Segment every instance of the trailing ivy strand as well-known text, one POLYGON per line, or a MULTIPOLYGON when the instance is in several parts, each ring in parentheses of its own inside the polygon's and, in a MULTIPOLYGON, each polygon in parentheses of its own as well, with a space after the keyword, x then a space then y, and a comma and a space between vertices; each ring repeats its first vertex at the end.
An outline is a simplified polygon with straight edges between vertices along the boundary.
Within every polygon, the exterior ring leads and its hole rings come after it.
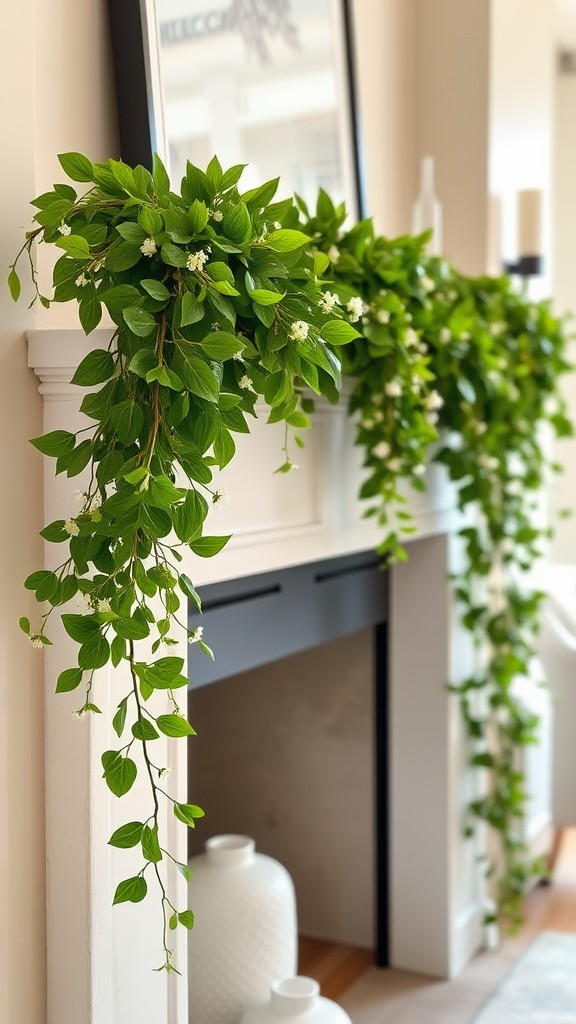
MULTIPOLYGON (((77 492, 77 509, 42 529, 42 537, 66 550, 57 569, 34 572, 25 583, 46 609, 33 627, 26 617, 19 623, 35 648, 50 644, 49 627, 53 610, 76 602, 78 609, 62 613, 63 628, 78 645, 77 664, 59 674, 56 692, 81 691, 78 717, 98 713, 98 669, 128 665, 130 685, 119 697, 113 721, 119 747, 102 753, 103 779, 118 798, 127 793, 142 770, 150 783, 150 815, 144 822, 127 822, 108 839, 117 848, 141 848, 142 867, 136 876, 119 881, 113 902, 141 902, 152 878, 158 885, 164 918, 162 970, 174 970, 168 933, 177 926, 193 927, 193 911, 174 907, 167 896, 166 873, 172 864, 188 878, 188 868, 173 859, 160 833, 159 806, 168 799, 177 820, 192 828, 204 812, 193 803, 175 800, 163 787, 170 768, 156 763, 154 741, 161 735, 183 739, 195 733, 178 701, 188 682, 184 659, 169 653, 177 631, 186 631, 189 643, 211 657, 200 627, 188 629, 186 602, 201 604, 193 582, 180 566, 184 547, 200 558, 217 554, 230 538, 203 533, 208 509, 223 497, 212 481, 214 467, 224 468, 235 455, 234 433, 246 431, 259 396, 270 406, 270 421, 285 421, 287 433, 282 473, 292 469, 288 439, 309 422, 302 405, 303 389, 335 394, 342 380, 336 349, 359 335, 341 307, 327 309, 317 279, 317 265, 305 233, 283 225, 293 202, 272 203, 277 180, 240 195, 241 165, 224 171, 215 158, 204 172, 189 164, 178 195, 172 191, 163 165, 156 157, 153 172, 112 160, 94 165, 82 154, 70 153, 59 157, 65 173, 89 188, 80 196, 66 183, 34 199, 36 226, 28 233, 21 254, 27 256, 40 303, 76 301, 85 333, 97 328, 105 308, 116 326, 108 349, 93 349, 77 368, 72 382, 89 390, 80 407, 94 425, 76 433, 58 429, 32 441, 40 452, 56 460, 56 472, 87 480, 77 492), (32 251, 36 242, 53 244, 61 253, 53 271, 53 298, 39 292, 32 251), (170 714, 154 714, 154 692, 165 691, 171 704, 170 714)), ((21 291, 15 260, 8 283, 16 300, 21 291)))

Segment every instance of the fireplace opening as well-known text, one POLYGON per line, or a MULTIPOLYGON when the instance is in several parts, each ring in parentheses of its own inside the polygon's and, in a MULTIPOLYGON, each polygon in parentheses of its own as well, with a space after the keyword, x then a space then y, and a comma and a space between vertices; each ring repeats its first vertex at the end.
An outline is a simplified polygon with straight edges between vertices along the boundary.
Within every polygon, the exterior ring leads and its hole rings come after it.
POLYGON ((291 873, 295 886, 301 935, 373 949, 378 965, 388 965, 388 923, 387 576, 372 552, 365 552, 202 587, 203 616, 190 612, 190 628, 203 624, 205 640, 216 650, 214 663, 190 647, 189 717, 198 734, 189 741, 190 799, 206 808, 207 816, 190 835, 190 854, 201 852, 206 838, 220 832, 239 832, 253 836, 258 850, 278 859, 291 873))

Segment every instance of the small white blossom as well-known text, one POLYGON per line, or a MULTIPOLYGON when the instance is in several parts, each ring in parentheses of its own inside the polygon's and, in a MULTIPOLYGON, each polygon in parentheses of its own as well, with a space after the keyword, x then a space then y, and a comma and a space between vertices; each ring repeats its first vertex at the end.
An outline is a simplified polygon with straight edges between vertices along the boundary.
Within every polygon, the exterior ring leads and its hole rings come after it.
POLYGON ((417 333, 413 328, 409 328, 406 332, 404 338, 405 343, 408 348, 415 347, 419 345, 420 341, 419 337, 417 333))
POLYGON ((230 499, 229 493, 225 488, 221 488, 214 491, 212 495, 212 502, 213 506, 220 506, 229 503, 230 499))
POLYGON ((421 284, 423 289, 428 293, 432 292, 435 288, 435 284, 433 280, 425 274, 421 280, 421 284))
POLYGON ((364 302, 360 296, 352 296, 348 302, 346 307, 350 314, 350 322, 357 322, 362 317, 364 310, 364 302))
POLYGON ((64 236, 67 236, 71 234, 71 227, 62 220, 58 228, 59 233, 64 236))
POLYGON ((327 252, 327 256, 332 264, 336 264, 340 258, 340 252, 337 246, 333 244, 329 248, 327 252))
POLYGON ((253 390, 253 382, 251 378, 247 375, 243 375, 240 379, 238 383, 240 389, 247 390, 253 390))
POLYGON ((329 313, 333 310, 334 306, 338 304, 340 300, 337 294, 326 291, 318 301, 318 305, 324 312, 329 313))
POLYGON ((199 642, 203 636, 204 628, 203 626, 198 626, 195 630, 190 633, 188 637, 188 644, 194 644, 199 642))
POLYGON ((424 464, 420 463, 413 467, 412 471, 414 475, 420 477, 425 474, 426 468, 424 464))
POLYGON ((297 340, 304 340, 307 338, 309 331, 309 324, 301 320, 299 320, 292 323, 289 334, 292 339, 297 340))
POLYGON ((486 453, 481 453, 478 457, 478 463, 485 469, 490 472, 496 471, 499 467, 500 463, 498 458, 494 456, 487 455, 486 453))
POLYGON ((71 518, 64 521, 64 528, 65 532, 72 536, 77 536, 79 533, 79 527, 75 519, 71 518))
POLYGON ((217 209, 212 211, 211 211, 210 215, 212 219, 216 222, 222 222, 223 218, 223 214, 221 210, 217 209))
POLYGON ((98 612, 103 613, 107 613, 111 611, 111 607, 110 603, 108 599, 98 599, 96 603, 96 608, 98 612))
POLYGON ((172 767, 165 767, 160 769, 159 768, 158 774, 160 778, 165 778, 169 777, 172 773, 173 771, 172 767))
POLYGON ((380 410, 376 410, 373 415, 374 421, 377 423, 381 423, 384 419, 384 413, 380 410))
POLYGON ((433 390, 426 397, 424 401, 425 408, 431 411, 439 410, 443 407, 444 403, 443 399, 437 391, 433 390))
POLYGON ((501 322, 497 322, 490 325, 490 332, 493 337, 497 337, 501 335, 505 331, 506 327, 505 323, 501 322))
POLYGON ((39 634, 31 634, 29 638, 33 648, 39 649, 43 647, 44 645, 41 638, 39 634))
POLYGON ((245 359, 244 359, 242 351, 238 351, 233 354, 232 358, 237 361, 244 363, 245 363, 245 359))
POLYGON ((202 270, 205 264, 208 260, 208 253, 202 249, 197 252, 188 254, 186 261, 186 266, 189 271, 197 271, 202 270))
POLYGON ((386 383, 385 388, 385 392, 387 396, 393 398, 399 398, 402 394, 402 388, 400 382, 397 380, 393 380, 386 383))
POLYGON ((391 451, 391 447, 389 443, 385 441, 379 441, 371 450, 372 454, 381 459, 387 459, 391 451))
POLYGON ((451 340, 451 332, 449 328, 444 327, 440 330, 439 337, 439 341, 445 344, 451 340))
POLYGON ((473 431, 477 436, 481 436, 486 433, 487 429, 487 424, 482 421, 476 421, 473 425, 473 431))
POLYGON ((394 473, 398 473, 402 468, 402 461, 400 457, 395 457, 388 460, 387 464, 387 468, 390 472, 394 473))
POLYGON ((80 609, 84 612, 91 612, 93 609, 93 604, 91 595, 86 593, 79 593, 77 597, 77 604, 80 609))
POLYGON ((371 430, 374 428, 375 422, 373 418, 369 418, 362 419, 361 423, 362 427, 367 430, 371 430))
POLYGON ((406 313, 405 316, 405 318, 407 322, 411 322, 413 319, 413 317, 411 313, 406 313))
POLYGON ((464 331, 460 336, 460 340, 465 342, 470 340, 471 336, 470 332, 466 331, 464 331))
POLYGON ((385 325, 389 323, 390 319, 390 312, 387 310, 381 309, 376 312, 376 319, 379 324, 385 325))
POLYGON ((75 286, 80 287, 86 286, 89 282, 89 280, 83 272, 75 279, 75 286))
POLYGON ((449 301, 453 302, 456 301, 456 300, 458 296, 456 290, 452 290, 448 292, 448 297, 449 301))
POLYGON ((426 416, 426 419, 429 424, 433 426, 437 423, 439 418, 438 413, 434 411, 429 411, 426 416))
POLYGON ((416 391, 421 391, 424 386, 424 382, 421 377, 417 375, 413 375, 411 379, 412 385, 416 391))
POLYGON ((148 236, 142 243, 140 247, 142 254, 148 257, 152 257, 157 251, 157 244, 154 238, 148 236))
POLYGON ((74 499, 77 504, 82 508, 86 505, 86 501, 88 496, 86 492, 76 489, 74 493, 74 499))

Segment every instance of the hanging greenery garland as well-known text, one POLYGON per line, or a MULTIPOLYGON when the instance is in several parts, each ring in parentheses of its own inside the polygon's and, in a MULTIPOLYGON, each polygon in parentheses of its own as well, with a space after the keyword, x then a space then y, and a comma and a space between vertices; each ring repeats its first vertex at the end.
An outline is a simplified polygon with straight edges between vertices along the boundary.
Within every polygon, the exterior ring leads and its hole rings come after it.
POLYGON ((102 755, 105 782, 118 797, 129 791, 140 769, 150 781, 150 818, 118 828, 109 841, 117 847, 141 846, 143 865, 138 875, 118 883, 114 902, 137 902, 146 897, 150 875, 156 878, 164 916, 164 969, 172 970, 169 929, 193 924, 193 912, 170 905, 164 875, 173 859, 159 836, 159 804, 168 798, 178 819, 192 828, 202 809, 167 795, 162 781, 167 769, 154 762, 153 741, 160 734, 184 738, 194 733, 179 705, 176 692, 187 685, 184 660, 170 655, 175 626, 187 631, 188 641, 210 656, 200 628, 189 630, 180 618, 181 600, 201 605, 192 581, 181 569, 183 547, 202 557, 218 554, 228 539, 202 533, 208 509, 222 498, 211 477, 235 456, 235 432, 246 432, 259 395, 270 407, 269 421, 287 424, 281 473, 291 471, 290 439, 308 424, 315 394, 337 401, 343 372, 353 381, 350 408, 356 423, 356 443, 364 449, 366 474, 360 495, 384 532, 380 549, 391 561, 407 558, 404 540, 415 530, 405 497, 411 488, 423 489, 422 473, 430 455, 447 467, 463 511, 474 509, 478 519, 462 527, 468 566, 454 585, 463 609, 462 622, 486 653, 484 671, 456 687, 474 748, 472 763, 488 776, 484 797, 471 804, 471 816, 487 822, 500 835, 499 913, 514 923, 531 866, 517 830, 527 798, 517 753, 536 736, 537 719, 525 709, 516 681, 528 674, 541 596, 522 584, 548 531, 536 526, 524 495, 541 489, 547 464, 537 425, 548 422, 559 437, 572 432, 556 387, 566 368, 564 329, 545 303, 528 303, 504 278, 472 280, 458 273, 447 260, 425 255, 426 237, 379 238, 368 220, 344 232, 346 212, 321 191, 313 216, 299 197, 274 204, 277 180, 240 194, 241 165, 224 171, 215 158, 204 172, 189 164, 178 195, 171 190, 166 170, 156 158, 152 173, 113 160, 95 165, 79 153, 59 157, 66 175, 88 188, 80 198, 69 184, 58 185, 34 201, 36 223, 8 275, 13 298, 20 296, 17 260, 25 254, 41 303, 76 301, 86 334, 99 325, 104 307, 115 325, 109 348, 92 351, 79 366, 72 381, 91 390, 80 406, 94 425, 76 435, 59 429, 32 442, 70 477, 85 473, 77 511, 41 531, 46 540, 66 546, 59 568, 32 573, 25 584, 48 609, 34 627, 26 617, 20 623, 36 648, 48 644, 52 611, 77 599, 82 608, 62 615, 66 632, 79 644, 78 663, 59 674, 56 691, 82 690, 79 716, 97 712, 97 670, 108 663, 129 665, 131 687, 119 699, 113 723, 120 745, 102 755), (35 242, 54 244, 62 253, 55 266, 53 299, 39 293, 33 258, 35 242), (154 714, 154 691, 167 691, 173 706, 171 714, 154 714), (152 659, 140 654, 140 645, 151 647, 152 659))
POLYGON ((472 749, 471 764, 482 772, 482 796, 470 804, 469 836, 475 820, 486 822, 498 837, 498 848, 486 871, 495 877, 496 914, 487 914, 513 927, 520 923, 522 901, 530 879, 546 870, 541 859, 532 859, 521 829, 529 796, 521 760, 522 748, 537 741, 539 718, 528 709, 522 684, 534 675, 534 642, 543 594, 532 587, 530 573, 544 554, 551 531, 538 508, 551 469, 544 429, 559 438, 574 433, 558 388, 561 375, 571 369, 566 357, 568 339, 564 324, 552 314, 549 302, 530 302, 506 277, 473 279, 461 274, 445 259, 426 255, 427 236, 389 240, 376 237, 370 220, 342 232, 345 213, 321 193, 314 217, 297 197, 306 230, 318 247, 329 254, 334 288, 341 298, 357 292, 365 302, 358 326, 363 334, 343 352, 343 371, 355 382, 349 406, 358 423, 356 442, 364 448, 367 473, 360 495, 373 500, 367 514, 376 516, 386 532, 380 550, 393 561, 407 557, 400 536, 413 530, 400 481, 421 488, 420 473, 427 457, 446 466, 466 522, 460 531, 465 545, 466 565, 453 584, 462 609, 462 622, 483 654, 483 670, 450 689, 458 694, 472 749), (439 430, 445 443, 432 447, 439 430))

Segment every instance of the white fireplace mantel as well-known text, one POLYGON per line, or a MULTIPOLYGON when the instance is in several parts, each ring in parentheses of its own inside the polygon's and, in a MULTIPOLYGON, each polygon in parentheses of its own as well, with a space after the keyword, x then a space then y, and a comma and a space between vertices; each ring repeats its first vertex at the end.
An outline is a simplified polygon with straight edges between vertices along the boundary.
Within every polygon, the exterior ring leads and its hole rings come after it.
MULTIPOLYGON (((431 467, 426 495, 416 494, 410 504, 419 531, 410 545, 410 562, 393 570, 391 588, 391 961, 397 966, 447 977, 457 972, 480 944, 481 897, 475 860, 478 850, 462 844, 460 818, 470 793, 465 768, 465 745, 455 706, 446 693, 445 680, 461 678, 470 668, 471 654, 459 629, 447 579, 458 558, 454 496, 441 468, 431 467)), ((100 670, 95 700, 105 713, 77 722, 72 713, 78 704, 77 694, 53 695, 58 672, 76 662, 76 646, 60 629, 46 655, 46 797, 48 955, 48 1024, 187 1024, 186 936, 181 928, 174 933, 174 959, 183 976, 152 973, 160 961, 158 904, 150 897, 140 904, 111 907, 115 884, 141 866, 130 852, 106 847, 107 835, 127 820, 145 820, 149 813, 147 789, 138 784, 121 801, 111 795, 101 778, 100 753, 118 745, 109 725, 110 714, 125 691, 120 670, 100 670)), ((380 537, 373 521, 364 519, 356 496, 362 473, 359 449, 353 445, 354 427, 344 408, 319 401, 311 430, 304 432, 305 448, 293 454, 300 467, 292 473, 273 475, 282 460, 283 427, 255 420, 251 436, 237 435, 238 456, 215 482, 229 491, 230 503, 211 512, 206 532, 235 535, 216 559, 191 559, 185 571, 199 585, 376 547, 380 537)), ((81 390, 69 383, 76 366, 93 347, 107 347, 111 331, 98 329, 88 338, 78 330, 36 330, 28 333, 28 364, 37 373, 44 402, 44 430, 76 430, 89 422, 79 411, 81 390)), ((45 521, 73 515, 73 494, 79 480, 54 475, 52 460, 45 460, 45 521)), ((172 768, 172 791, 185 800, 187 744, 161 739, 161 755, 172 768)), ((167 815, 172 848, 180 860, 186 860, 184 831, 167 815)), ((185 883, 175 881, 174 902, 186 906, 185 883)), ((54 564, 55 545, 46 544, 46 565, 54 564)), ((184 634, 179 653, 187 657, 184 634)))

